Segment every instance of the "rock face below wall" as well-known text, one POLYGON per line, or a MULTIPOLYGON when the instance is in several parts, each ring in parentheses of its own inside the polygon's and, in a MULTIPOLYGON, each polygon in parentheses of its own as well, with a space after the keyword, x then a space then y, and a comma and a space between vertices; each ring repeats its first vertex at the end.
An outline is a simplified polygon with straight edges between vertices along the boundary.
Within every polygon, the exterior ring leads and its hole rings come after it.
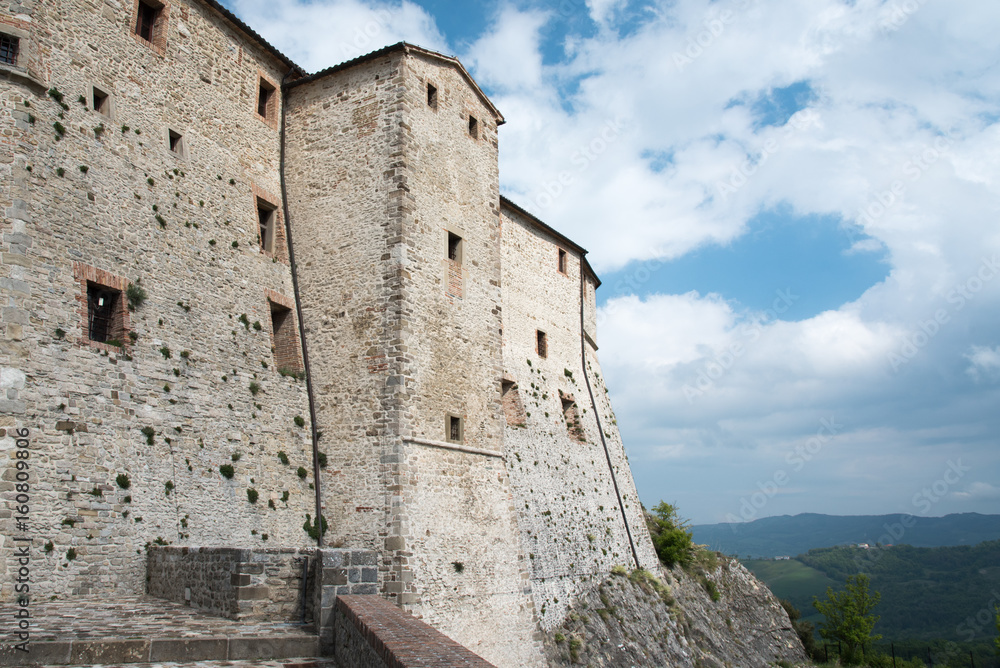
POLYGON ((659 592, 649 579, 641 576, 611 575, 600 585, 573 603, 563 625, 545 635, 546 655, 551 666, 583 665, 598 667, 659 666, 702 668, 732 666, 751 668, 771 666, 780 661, 799 663, 806 662, 805 652, 786 614, 772 593, 736 561, 723 559, 716 568, 704 576, 689 574, 678 568, 658 573, 667 587, 659 592), (714 583, 720 596, 717 602, 712 600, 702 581, 703 576, 714 583))

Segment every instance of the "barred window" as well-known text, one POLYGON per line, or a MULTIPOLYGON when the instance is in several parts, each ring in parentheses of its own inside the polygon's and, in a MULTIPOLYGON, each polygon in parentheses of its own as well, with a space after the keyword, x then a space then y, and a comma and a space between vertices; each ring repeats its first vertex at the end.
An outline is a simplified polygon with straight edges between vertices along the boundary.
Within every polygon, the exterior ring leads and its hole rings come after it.
POLYGON ((0 62, 10 65, 16 65, 17 61, 19 45, 19 38, 4 33, 0 33, 0 62))

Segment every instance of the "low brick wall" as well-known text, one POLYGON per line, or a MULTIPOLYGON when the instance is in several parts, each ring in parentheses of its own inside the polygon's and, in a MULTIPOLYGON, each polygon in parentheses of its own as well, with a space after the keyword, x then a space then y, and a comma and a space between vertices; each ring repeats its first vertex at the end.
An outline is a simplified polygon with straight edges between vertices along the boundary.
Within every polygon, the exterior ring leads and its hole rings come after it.
MULTIPOLYGON (((303 614, 303 575, 310 573, 305 562, 315 555, 315 549, 248 549, 217 547, 185 547, 151 546, 147 557, 147 594, 188 605, 208 613, 239 620, 301 621, 303 614)), ((312 611, 308 593, 305 601, 307 617, 312 611)), ((312 588, 312 583, 306 582, 306 593, 312 588)))
POLYGON ((341 595, 337 597, 334 612, 334 642, 333 655, 341 668, 408 668, 418 666, 459 666, 477 668, 492 668, 492 664, 381 597, 371 596, 341 595))

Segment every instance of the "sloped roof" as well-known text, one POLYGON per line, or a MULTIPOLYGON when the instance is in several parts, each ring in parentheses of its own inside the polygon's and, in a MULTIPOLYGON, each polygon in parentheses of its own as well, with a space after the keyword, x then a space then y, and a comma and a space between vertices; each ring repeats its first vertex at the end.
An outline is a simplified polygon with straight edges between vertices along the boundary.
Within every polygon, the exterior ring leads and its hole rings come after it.
POLYGON ((559 244, 565 246, 579 255, 585 272, 592 277, 595 282, 595 288, 601 286, 601 281, 594 271, 586 257, 588 251, 573 241, 506 197, 501 195, 500 201, 501 207, 511 209, 523 217, 533 226, 540 231, 556 239, 559 244))
POLYGON ((460 73, 484 104, 494 116, 498 125, 505 123, 504 117, 482 90, 457 58, 446 55, 405 42, 400 42, 341 63, 288 83, 284 87, 288 89, 311 82, 334 73, 342 71, 388 54, 398 52, 419 54, 451 65, 460 73))

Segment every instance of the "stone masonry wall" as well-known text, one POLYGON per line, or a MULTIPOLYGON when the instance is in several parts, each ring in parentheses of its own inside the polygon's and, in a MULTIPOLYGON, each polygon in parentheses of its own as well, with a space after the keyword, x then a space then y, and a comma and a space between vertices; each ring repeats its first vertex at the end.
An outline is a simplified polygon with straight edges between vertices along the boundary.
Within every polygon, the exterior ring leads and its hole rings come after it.
MULTIPOLYGON (((535 605, 544 629, 560 624, 572 599, 599 583, 615 565, 636 566, 603 446, 583 370, 580 327, 581 261, 579 254, 539 228, 519 212, 503 208, 504 374, 508 389, 505 401, 523 406, 521 422, 506 424, 505 447, 524 550, 528 553, 535 605), (545 358, 539 354, 536 334, 543 331, 547 342, 545 358), (559 248, 567 252, 566 273, 558 271, 559 248)), ((593 346, 588 343, 588 370, 630 530, 639 555, 640 566, 653 570, 658 564, 641 511, 593 346)), ((586 323, 593 323, 593 283, 590 279, 585 291, 586 323)))
MULTIPOLYGON (((33 571, 47 574, 32 586, 33 596, 143 591, 146 543, 308 546, 302 524, 313 503, 309 479, 296 476, 297 466, 312 467, 307 432, 294 419, 308 414, 304 382, 278 374, 271 348, 268 291, 292 298, 291 274, 285 258, 263 254, 257 239, 257 195, 280 204, 279 135, 274 124, 256 114, 258 78, 281 82, 289 67, 239 32, 213 10, 197 0, 170 0, 153 45, 134 35, 134 3, 116 0, 64 0, 20 5, 18 20, 33 25, 27 48, 40 59, 41 86, 16 78, 0 79, 0 303, 0 377, 5 396, 0 411, 0 493, 7 509, 12 503, 13 426, 31 429, 33 571), (148 298, 133 311, 121 311, 118 346, 88 340, 85 289, 94 279, 114 289, 140 284, 148 298), (103 113, 92 108, 94 87, 109 97, 103 113), (234 467, 231 479, 219 474, 222 465, 234 467)), ((0 521, 3 561, 9 568, 10 536, 19 535, 7 510, 0 521)), ((9 600, 14 579, 0 572, 0 593, 9 600)))

